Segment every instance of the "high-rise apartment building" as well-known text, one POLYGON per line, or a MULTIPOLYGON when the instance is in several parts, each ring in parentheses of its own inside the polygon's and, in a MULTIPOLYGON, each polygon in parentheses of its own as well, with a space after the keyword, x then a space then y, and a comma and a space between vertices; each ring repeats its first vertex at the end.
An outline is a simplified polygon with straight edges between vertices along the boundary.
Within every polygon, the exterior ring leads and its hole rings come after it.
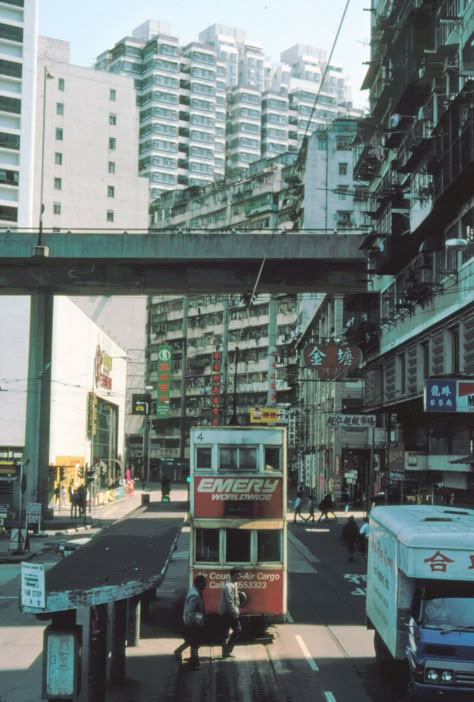
POLYGON ((33 191, 34 126, 37 113, 35 104, 36 82, 36 62, 38 7, 36 2, 19 2, 15 0, 4 0, 0 5, 0 225, 11 228, 31 226, 33 191))
POLYGON ((168 24, 150 19, 97 58, 97 70, 133 76, 140 113, 140 173, 150 180, 150 201, 169 190, 214 182, 226 174, 244 172, 253 161, 298 149, 303 138, 318 126, 341 116, 359 116, 359 111, 352 108, 349 84, 341 68, 328 66, 324 51, 311 47, 296 45, 282 54, 282 63, 274 67, 265 57, 263 48, 247 40, 245 31, 216 23, 199 33, 199 40, 182 47, 168 24))
POLYGON ((150 200, 167 190, 190 185, 202 185, 224 176, 225 167, 226 69, 224 64, 217 60, 215 51, 208 46, 194 42, 180 48, 178 39, 171 34, 169 25, 149 20, 134 31, 131 37, 125 37, 110 50, 98 57, 96 69, 129 75, 134 79, 139 114, 140 134, 139 161, 140 173, 149 178, 150 200))

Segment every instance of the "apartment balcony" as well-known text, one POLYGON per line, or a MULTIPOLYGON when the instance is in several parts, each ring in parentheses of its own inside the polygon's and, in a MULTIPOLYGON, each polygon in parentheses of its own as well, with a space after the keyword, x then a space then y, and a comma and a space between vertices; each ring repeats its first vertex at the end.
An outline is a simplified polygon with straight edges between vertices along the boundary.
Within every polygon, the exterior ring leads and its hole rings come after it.
POLYGON ((449 107, 441 117, 433 133, 435 137, 431 164, 430 169, 434 179, 434 194, 435 198, 445 197, 454 203, 464 201, 472 192, 472 188, 474 165, 474 106, 472 100, 472 96, 474 89, 474 80, 469 80, 458 95, 454 99, 448 100, 449 107))
POLYGON ((356 149, 356 159, 353 172, 354 180, 368 181, 372 181, 380 172, 383 159, 383 147, 378 145, 367 144, 357 153, 356 149))
POLYGON ((254 194, 254 192, 253 188, 245 187, 240 190, 236 191, 231 194, 232 202, 240 202, 250 197, 254 194))

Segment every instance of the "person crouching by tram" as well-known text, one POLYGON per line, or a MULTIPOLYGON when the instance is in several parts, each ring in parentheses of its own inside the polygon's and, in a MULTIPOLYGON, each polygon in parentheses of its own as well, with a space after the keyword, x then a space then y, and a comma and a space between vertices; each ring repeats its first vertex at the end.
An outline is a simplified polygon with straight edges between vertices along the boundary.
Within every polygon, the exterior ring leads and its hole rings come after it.
POLYGON ((202 643, 205 623, 205 604, 203 596, 203 592, 206 587, 206 578, 202 575, 197 575, 194 580, 194 584, 189 590, 187 594, 183 611, 183 620, 185 629, 184 634, 184 641, 174 652, 175 659, 181 663, 182 658, 182 654, 186 648, 190 647, 191 653, 189 664, 192 669, 199 669, 200 665, 199 652, 199 648, 202 643))
POLYGON ((222 658, 229 658, 236 642, 239 638, 242 631, 242 627, 240 621, 240 604, 239 591, 237 583, 241 575, 241 569, 234 566, 231 570, 229 579, 224 584, 221 594, 219 606, 219 612, 222 616, 223 620, 224 631, 222 649, 222 658))

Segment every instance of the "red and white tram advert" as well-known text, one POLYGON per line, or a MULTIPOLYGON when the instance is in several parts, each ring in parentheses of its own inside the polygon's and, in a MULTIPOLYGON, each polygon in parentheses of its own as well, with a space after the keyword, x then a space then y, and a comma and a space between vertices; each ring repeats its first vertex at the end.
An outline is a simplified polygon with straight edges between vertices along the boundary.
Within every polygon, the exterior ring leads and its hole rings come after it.
POLYGON ((283 519, 283 479, 279 477, 262 476, 256 477, 232 476, 219 475, 221 476, 195 476, 194 481, 194 505, 193 514, 194 518, 223 518, 232 516, 235 512, 228 507, 245 507, 247 514, 255 518, 274 519, 283 519))
MULTIPOLYGON (((268 569, 248 568, 242 565, 242 572, 237 586, 246 594, 246 603, 241 609, 241 615, 259 615, 263 612, 279 615, 285 611, 284 602, 284 572, 282 567, 276 567, 268 569)), ((206 612, 211 613, 218 612, 219 601, 224 582, 229 578, 229 570, 220 569, 217 565, 216 567, 194 567, 193 578, 200 573, 206 577, 207 585, 205 594, 206 606, 206 612)))

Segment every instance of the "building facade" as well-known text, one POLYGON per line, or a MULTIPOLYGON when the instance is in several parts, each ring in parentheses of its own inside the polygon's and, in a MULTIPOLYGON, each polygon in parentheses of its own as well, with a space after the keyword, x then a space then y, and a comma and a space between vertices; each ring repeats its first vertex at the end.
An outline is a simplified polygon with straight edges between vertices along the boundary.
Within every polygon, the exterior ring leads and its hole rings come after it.
MULTIPOLYGON (((152 385, 159 384, 157 372, 159 346, 169 343, 172 347, 174 376, 171 387, 170 416, 166 421, 154 421, 152 438, 157 444, 153 454, 165 456, 168 450, 185 458, 187 429, 194 423, 209 423, 213 421, 212 370, 213 353, 217 353, 223 371, 219 381, 219 422, 228 423, 234 416, 242 425, 251 421, 251 408, 280 407, 289 428, 290 465, 293 471, 301 474, 314 452, 313 427, 302 427, 301 418, 314 410, 313 393, 319 393, 319 386, 306 374, 298 385, 297 361, 305 335, 302 330, 314 327, 317 311, 324 305, 337 307, 338 330, 343 328, 342 301, 320 295, 280 296, 276 300, 263 295, 252 298, 251 290, 240 299, 229 299, 205 297, 190 300, 157 298, 149 300, 149 379, 152 385), (276 397, 269 391, 276 380, 276 397), (188 361, 183 361, 183 347, 188 361)), ((152 229, 220 230, 225 237, 227 232, 243 230, 283 235, 294 227, 293 213, 295 201, 302 205, 302 228, 325 232, 336 227, 344 231, 356 230, 365 225, 363 184, 352 182, 352 143, 358 126, 355 120, 335 120, 333 124, 314 133, 307 143, 305 166, 300 172, 295 152, 251 163, 245 177, 228 178, 203 188, 192 188, 165 193, 151 205, 151 225, 152 229), (345 220, 336 208, 341 192, 344 196, 345 220), (295 187, 294 180, 304 185, 295 187)), ((338 393, 337 400, 332 395, 334 384, 329 384, 325 402, 334 404, 347 395, 338 393)), ((304 478, 313 488, 320 482, 315 473, 306 471, 304 478)), ((325 317, 324 334, 329 337, 329 321, 325 317)), ((328 446, 331 457, 341 450, 339 442, 334 451, 328 446)), ((361 381, 356 388, 361 403, 361 381)), ((326 486, 330 479, 326 474, 326 486)))
POLYGON ((34 160, 34 128, 37 114, 36 109, 36 76, 38 3, 34 1, 25 3, 14 0, 5 0, 0 7, 0 183, 0 225, 11 228, 32 226, 32 204, 34 189, 33 176, 34 160))
POLYGON ((374 225, 365 242, 369 265, 369 285, 380 294, 378 341, 365 356, 365 410, 378 416, 389 429, 385 462, 374 481, 374 488, 395 495, 397 499, 412 499, 452 503, 473 501, 472 453, 473 449, 472 380, 474 376, 472 337, 474 322, 474 187, 474 115, 472 98, 474 86, 474 9, 471 2, 423 2, 377 2, 372 17, 371 63, 364 84, 370 91, 371 116, 362 125, 354 172, 369 182, 371 217, 374 225), (459 386, 464 399, 459 399, 459 386))
POLYGON ((57 230, 104 229, 120 229, 130 231, 147 228, 148 181, 138 175, 137 154, 132 147, 138 144, 138 110, 135 105, 135 91, 132 79, 121 75, 112 75, 69 64, 69 43, 40 36, 38 44, 38 70, 37 77, 38 115, 45 114, 45 121, 36 119, 36 153, 34 178, 42 186, 35 189, 33 221, 38 223, 41 203, 45 207, 42 216, 44 228, 57 230))
MULTIPOLYGON (((11 56, 3 66, 10 76, 2 84, 20 94, 20 75, 27 81, 21 90, 21 125, 16 147, 6 146, 1 152, 10 165, 5 174, 15 171, 15 185, 5 185, 4 192, 10 200, 9 215, 3 225, 9 228, 32 227, 32 244, 38 231, 70 231, 72 236, 79 236, 84 229, 94 230, 119 229, 130 231, 147 229, 148 220, 148 182, 138 176, 138 126, 133 83, 128 77, 108 75, 70 65, 68 43, 37 37, 36 2, 2 4, 5 51, 11 56), (7 16, 11 24, 14 38, 8 39, 7 16), (21 57, 31 62, 21 67, 21 57), (14 59, 20 68, 8 66, 14 59), (31 119, 31 133, 25 131, 31 119), (20 38, 25 44, 20 51, 20 38)), ((95 330, 94 351, 104 337, 112 347, 116 343, 122 357, 131 349, 135 368, 141 370, 140 386, 144 375, 145 299, 127 300, 112 312, 110 299, 65 300, 54 300, 53 325, 56 336, 47 370, 55 380, 56 370, 78 355, 87 360, 89 370, 84 385, 91 390, 93 359, 87 341, 92 333, 86 323, 78 324, 79 305, 87 313, 89 325, 95 330), (124 308, 132 311, 133 317, 128 325, 123 324, 124 308), (60 315, 68 302, 70 313, 60 315)), ((3 345, 0 354, 2 369, 2 402, 0 412, 0 446, 2 460, 28 461, 25 446, 29 408, 34 401, 38 378, 31 372, 31 317, 32 298, 0 296, 0 309, 5 335, 12 343, 3 345)), ((93 453, 86 445, 87 390, 76 419, 72 421, 68 406, 53 404, 50 424, 51 444, 40 468, 29 462, 28 486, 25 498, 35 501, 38 483, 50 490, 48 464, 55 464, 57 456, 75 456, 90 464, 105 449, 107 461, 123 456, 125 414, 130 408, 122 397, 117 403, 111 395, 104 403, 118 419, 103 425, 93 453)), ((13 135, 12 116, 8 114, 11 105, 6 99, 0 112, 8 134, 13 135)), ((56 402, 56 383, 52 381, 50 386, 52 401, 56 402)), ((126 431, 142 431, 137 422, 126 431)))

